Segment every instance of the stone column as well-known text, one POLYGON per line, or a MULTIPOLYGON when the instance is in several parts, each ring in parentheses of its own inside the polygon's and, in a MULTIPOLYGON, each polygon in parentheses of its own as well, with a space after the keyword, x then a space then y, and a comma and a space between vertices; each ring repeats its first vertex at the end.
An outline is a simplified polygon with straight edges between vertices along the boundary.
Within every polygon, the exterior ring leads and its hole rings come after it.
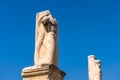
POLYGON ((38 67, 28 68, 23 70, 22 73, 23 80, 63 80, 63 79, 66 74, 66 73, 62 71, 54 65, 50 64, 52 65, 45 64, 47 65, 43 65, 39 67, 37 66, 38 67))
POLYGON ((89 80, 102 80, 102 77, 101 74, 102 76, 101 71, 101 61, 100 60, 96 60, 96 57, 94 55, 90 55, 89 57, 88 55, 88 70, 89 80))

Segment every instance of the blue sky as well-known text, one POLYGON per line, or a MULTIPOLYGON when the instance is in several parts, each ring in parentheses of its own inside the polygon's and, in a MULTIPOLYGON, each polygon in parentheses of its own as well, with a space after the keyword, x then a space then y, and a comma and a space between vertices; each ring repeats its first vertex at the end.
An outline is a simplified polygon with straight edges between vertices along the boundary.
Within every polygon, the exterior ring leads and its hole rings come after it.
POLYGON ((120 1, 118 0, 0 0, 0 55, 1 53, 0 60, 0 80, 22 80, 21 74, 21 70, 25 67, 34 65, 33 61, 35 36, 35 19, 36 13, 42 11, 46 10, 50 10, 52 14, 57 20, 59 24, 59 57, 60 55, 59 62, 59 68, 66 72, 67 74, 64 80, 88 80, 87 65, 87 56, 91 54, 96 55, 98 59, 102 60, 102 64, 103 80, 116 80, 120 79, 120 75, 119 77, 120 71, 120 1))

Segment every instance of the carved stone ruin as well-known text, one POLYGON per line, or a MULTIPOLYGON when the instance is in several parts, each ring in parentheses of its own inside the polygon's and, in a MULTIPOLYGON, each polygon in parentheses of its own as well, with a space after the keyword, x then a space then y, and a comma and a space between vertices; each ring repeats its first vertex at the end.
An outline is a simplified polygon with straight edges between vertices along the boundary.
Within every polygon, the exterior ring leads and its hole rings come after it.
POLYGON ((23 80, 63 80, 64 77, 66 73, 62 71, 58 68, 58 25, 56 19, 52 17, 52 16, 49 10, 37 13, 36 18, 36 32, 35 47, 34 62, 34 66, 27 67, 22 70, 22 74, 23 80))
POLYGON ((56 19, 52 17, 51 13, 48 11, 43 11, 45 12, 41 12, 37 14, 36 19, 36 37, 35 50, 34 61, 35 65, 48 64, 54 64, 56 67, 58 64, 58 25, 56 19))
MULTIPOLYGON (((58 24, 55 18, 53 18, 50 12, 50 11, 46 10, 48 11, 45 11, 37 13, 36 18, 36 30, 35 45, 34 62, 34 66, 27 67, 22 70, 22 74, 21 74, 23 78, 23 80, 63 80, 64 77, 66 73, 62 71, 58 68, 58 24)), ((88 62, 89 80, 102 80, 101 66, 101 62, 100 60, 96 60, 96 57, 94 55, 90 55, 89 57, 88 55, 88 62)))
POLYGON ((88 68, 89 74, 88 72, 89 76, 89 80, 102 80, 101 66, 101 61, 100 60, 96 60, 96 57, 94 55, 90 55, 89 57, 88 55, 88 68))

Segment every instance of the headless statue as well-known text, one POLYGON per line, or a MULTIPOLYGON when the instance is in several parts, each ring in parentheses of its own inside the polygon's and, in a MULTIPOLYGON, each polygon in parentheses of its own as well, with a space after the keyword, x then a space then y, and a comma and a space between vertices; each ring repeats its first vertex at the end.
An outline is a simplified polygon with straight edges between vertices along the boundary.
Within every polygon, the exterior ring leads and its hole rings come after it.
POLYGON ((58 66, 58 25, 56 19, 52 17, 52 16, 48 10, 47 11, 41 12, 36 15, 36 34, 35 47, 34 62, 35 66, 38 66, 44 64, 55 64, 53 65, 58 66))
POLYGON ((34 70, 36 68, 40 68, 42 66, 52 64, 56 66, 58 66, 58 25, 56 19, 52 17, 51 13, 47 10, 48 11, 45 11, 37 13, 36 18, 36 31, 35 46, 34 61, 34 66, 30 66, 23 69, 22 71, 24 72, 28 72, 32 70, 32 69, 34 70))

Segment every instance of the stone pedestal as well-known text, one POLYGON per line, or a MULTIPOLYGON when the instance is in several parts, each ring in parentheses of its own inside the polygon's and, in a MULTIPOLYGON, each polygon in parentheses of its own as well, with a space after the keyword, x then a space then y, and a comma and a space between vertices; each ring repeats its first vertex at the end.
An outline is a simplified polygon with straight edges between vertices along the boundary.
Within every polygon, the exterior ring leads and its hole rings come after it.
POLYGON ((34 67, 33 65, 33 68, 27 68, 22 71, 22 74, 23 80, 63 80, 63 79, 66 74, 66 73, 62 71, 58 68, 55 66, 51 64, 49 65, 50 64, 47 64, 43 65, 39 67, 34 67))

